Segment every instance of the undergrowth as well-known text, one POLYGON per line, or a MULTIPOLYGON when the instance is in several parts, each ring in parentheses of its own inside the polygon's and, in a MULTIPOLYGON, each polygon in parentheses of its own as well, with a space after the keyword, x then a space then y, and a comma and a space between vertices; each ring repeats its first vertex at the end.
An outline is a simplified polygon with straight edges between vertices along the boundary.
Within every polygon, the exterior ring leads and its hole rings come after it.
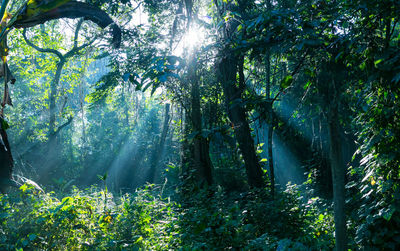
POLYGON ((318 199, 311 199, 306 202, 297 199, 299 194, 294 187, 290 187, 284 192, 277 194, 273 200, 266 190, 255 190, 242 194, 227 194, 219 187, 187 193, 178 192, 173 196, 174 200, 169 197, 165 198, 161 196, 162 190, 152 185, 139 189, 135 193, 116 196, 94 187, 84 190, 73 189, 70 194, 61 198, 53 192, 49 193, 40 192, 26 183, 19 190, 6 195, 0 195, 0 250, 180 250, 225 250, 229 249, 240 250, 329 250, 333 248, 333 220, 330 211, 317 205, 318 199))

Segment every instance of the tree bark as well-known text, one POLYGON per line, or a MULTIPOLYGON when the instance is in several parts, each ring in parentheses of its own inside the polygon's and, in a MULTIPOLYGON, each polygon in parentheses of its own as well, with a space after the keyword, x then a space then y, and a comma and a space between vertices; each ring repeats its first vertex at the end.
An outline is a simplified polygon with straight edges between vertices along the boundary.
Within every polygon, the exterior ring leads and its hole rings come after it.
POLYGON ((196 55, 197 54, 193 53, 191 62, 188 71, 188 78, 191 85, 191 115, 192 129, 196 136, 193 141, 193 149, 194 165, 196 172, 197 179, 200 184, 207 182, 208 186, 212 184, 212 172, 213 166, 209 154, 209 143, 207 139, 202 134, 202 115, 201 110, 200 95, 199 80, 196 72, 197 64, 196 59, 196 55))
POLYGON ((49 101, 49 141, 50 143, 54 141, 55 135, 55 131, 56 111, 56 105, 57 87, 58 87, 62 71, 63 68, 65 64, 65 60, 61 59, 60 60, 57 64, 57 67, 55 75, 53 80, 51 83, 51 87, 49 101))
POLYGON ((270 51, 268 48, 265 59, 265 63, 266 90, 267 105, 266 110, 268 113, 268 120, 269 124, 268 133, 268 140, 267 144, 268 152, 268 162, 270 174, 271 188, 271 193, 274 198, 275 190, 275 178, 273 160, 273 153, 272 149, 273 145, 272 141, 274 126, 274 116, 272 107, 273 107, 272 99, 271 94, 271 79, 270 81, 271 75, 270 51))
POLYGON ((330 102, 330 107, 328 117, 328 126, 330 142, 330 161, 332 173, 333 196, 334 208, 335 233, 336 245, 336 251, 342 251, 346 250, 347 242, 345 208, 345 167, 343 163, 340 135, 340 130, 338 110, 338 97, 337 97, 335 81, 332 79, 331 87, 330 89, 334 91, 333 98, 330 102))
POLYGON ((148 181, 152 183, 155 183, 159 178, 157 167, 163 155, 165 142, 168 133, 169 127, 170 116, 169 112, 170 110, 170 104, 166 104, 165 107, 164 121, 163 126, 162 133, 161 135, 158 143, 152 154, 152 158, 150 170, 149 169, 148 181))
POLYGON ((236 138, 238 142, 240 150, 244 160, 248 182, 251 187, 261 187, 264 185, 263 174, 258 158, 255 151, 254 142, 253 138, 252 138, 249 124, 246 118, 246 114, 241 102, 241 94, 239 90, 236 86, 237 60, 232 51, 228 51, 221 55, 221 60, 217 66, 219 72, 218 77, 224 91, 228 113, 228 116, 232 124, 236 138))
MULTIPOLYGON (((1 193, 5 193, 10 184, 12 176, 13 160, 6 132, 2 127, 1 123, 0 124, 0 191, 1 193)), ((1 121, 2 123, 2 118, 0 116, 0 123, 1 121)))

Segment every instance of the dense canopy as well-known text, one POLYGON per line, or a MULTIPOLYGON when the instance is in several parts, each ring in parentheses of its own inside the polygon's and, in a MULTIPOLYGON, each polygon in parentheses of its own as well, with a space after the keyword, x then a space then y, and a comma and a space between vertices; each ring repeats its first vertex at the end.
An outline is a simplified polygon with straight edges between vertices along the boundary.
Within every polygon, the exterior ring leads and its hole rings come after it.
POLYGON ((0 12, 0 84, 0 250, 334 250, 400 250, 400 23, 400 2, 395 0, 175 0, 169 1, 141 0, 2 0, 0 12))

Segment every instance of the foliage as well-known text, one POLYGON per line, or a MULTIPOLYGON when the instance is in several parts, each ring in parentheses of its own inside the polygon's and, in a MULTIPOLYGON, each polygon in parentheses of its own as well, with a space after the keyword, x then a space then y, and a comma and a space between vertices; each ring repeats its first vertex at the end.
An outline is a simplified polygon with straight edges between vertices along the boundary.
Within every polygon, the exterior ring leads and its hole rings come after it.
MULTIPOLYGON (((55 126, 61 129, 56 136, 54 145, 50 144, 49 111, 52 85, 59 61, 53 54, 43 54, 26 45, 20 31, 14 30, 8 33, 10 68, 18 80, 16 85, 10 85, 14 106, 5 108, 0 128, 7 129, 16 161, 16 173, 30 177, 57 193, 43 194, 24 184, 20 191, 0 196, 0 249, 108 249, 259 250, 327 250, 334 249, 332 203, 333 190, 330 152, 334 140, 329 136, 331 123, 336 122, 343 161, 341 167, 346 170, 347 194, 340 199, 347 201, 346 217, 349 249, 400 249, 400 156, 399 83, 400 47, 399 0, 343 0, 333 1, 285 0, 145 1, 85 0, 114 16, 104 21, 119 23, 122 29, 122 49, 110 51, 104 44, 104 36, 84 21, 76 46, 91 40, 87 34, 98 34, 95 44, 70 59, 64 66, 59 84, 53 91, 55 102, 55 126), (261 172, 268 178, 267 187, 253 190, 246 176, 260 177, 261 172), (213 186, 200 183, 201 165, 210 166, 213 186), (157 166, 159 184, 137 189, 149 180, 149 169, 157 166), (286 186, 286 180, 306 179, 307 183, 300 187, 286 186), (273 176, 267 168, 270 164, 275 165, 276 187, 271 187, 273 176), (89 186, 100 183, 96 175, 103 174, 102 183, 106 191, 89 186), (263 169, 259 174, 246 166, 246 160, 263 169), (163 117, 167 117, 168 128, 161 143, 163 117), (246 150, 255 151, 254 158, 246 158, 246 150), (171 105, 170 115, 164 115, 165 104, 171 105), (73 185, 83 188, 64 194, 73 185), (240 143, 255 141, 244 149, 240 143), (161 151, 159 163, 152 163, 161 151), (338 110, 333 120, 332 106, 338 110)), ((64 52, 70 48, 73 32, 67 28, 76 22, 52 21, 28 31, 31 42, 39 46, 64 52)), ((11 14, 26 1, 11 1, 11 14)))
POLYGON ((318 200, 314 199, 304 204, 296 199, 298 193, 294 187, 288 187, 287 191, 279 195, 278 200, 272 201, 266 190, 253 190, 247 194, 228 196, 219 188, 214 188, 210 191, 202 190, 195 192, 189 197, 184 198, 177 194, 175 198, 180 198, 180 204, 171 201, 170 197, 162 198, 163 189, 151 185, 138 190, 133 194, 127 194, 115 197, 111 194, 106 194, 108 200, 104 199, 105 191, 94 187, 83 190, 73 189, 71 193, 59 199, 57 194, 40 192, 30 185, 25 184, 17 191, 0 197, 1 209, 0 215, 1 249, 46 249, 117 250, 124 249, 135 250, 140 249, 163 250, 173 249, 208 250, 222 250, 236 248, 247 250, 289 250, 300 250, 308 247, 316 250, 333 246, 331 233, 332 215, 327 212, 319 212, 316 206, 318 200))
POLYGON ((98 249, 104 250, 124 248, 133 249, 152 247, 162 251, 167 248, 172 234, 168 232, 171 228, 170 222, 174 219, 173 215, 175 208, 174 204, 160 199, 150 187, 139 191, 133 195, 125 195, 113 200, 112 194, 107 194, 108 200, 104 200, 104 191, 92 187, 83 191, 74 189, 71 195, 58 200, 53 193, 44 194, 40 193, 31 186, 24 184, 19 191, 5 196, 0 197, 1 205, 1 230, 2 235, 0 245, 1 249, 73 249, 81 249, 85 250, 98 249))

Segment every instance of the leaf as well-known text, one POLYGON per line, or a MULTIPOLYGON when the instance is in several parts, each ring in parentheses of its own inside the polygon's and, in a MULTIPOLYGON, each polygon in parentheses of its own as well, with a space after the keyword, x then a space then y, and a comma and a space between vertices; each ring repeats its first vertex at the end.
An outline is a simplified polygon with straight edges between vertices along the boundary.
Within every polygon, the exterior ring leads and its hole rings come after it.
POLYGON ((387 209, 382 209, 380 213, 385 220, 390 221, 390 220, 395 212, 397 210, 393 208, 389 208, 387 209))
POLYGON ((161 82, 166 82, 168 78, 168 75, 166 74, 163 75, 158 78, 158 80, 161 82))
POLYGON ((6 130, 10 128, 9 124, 8 123, 5 119, 1 118, 0 117, 1 128, 2 130, 6 130))
POLYGON ((126 73, 122 76, 122 78, 124 81, 128 81, 130 79, 131 73, 128 72, 126 73))
POLYGON ((305 90, 309 88, 311 86, 312 82, 310 81, 309 81, 304 85, 303 89, 305 90))
POLYGON ((375 67, 378 67, 378 63, 379 65, 383 60, 384 59, 379 59, 374 62, 375 67))
POLYGON ((108 174, 106 173, 103 175, 97 175, 100 180, 105 181, 107 178, 108 174))
POLYGON ((392 80, 392 82, 396 84, 400 82, 400 73, 398 73, 392 80))
POLYGON ((33 234, 29 234, 28 237, 30 241, 34 241, 36 239, 37 235, 33 234))
POLYGON ((293 81, 293 76, 291 75, 286 76, 283 80, 282 79, 281 85, 280 85, 282 89, 285 89, 291 85, 293 81))
POLYGON ((135 242, 135 244, 140 243, 143 239, 143 238, 141 235, 135 242))
POLYGON ((339 62, 338 61, 341 57, 343 55, 343 51, 340 51, 335 58, 335 62, 339 62))
POLYGON ((145 92, 152 84, 151 80, 150 82, 147 83, 142 89, 143 92, 145 92))

